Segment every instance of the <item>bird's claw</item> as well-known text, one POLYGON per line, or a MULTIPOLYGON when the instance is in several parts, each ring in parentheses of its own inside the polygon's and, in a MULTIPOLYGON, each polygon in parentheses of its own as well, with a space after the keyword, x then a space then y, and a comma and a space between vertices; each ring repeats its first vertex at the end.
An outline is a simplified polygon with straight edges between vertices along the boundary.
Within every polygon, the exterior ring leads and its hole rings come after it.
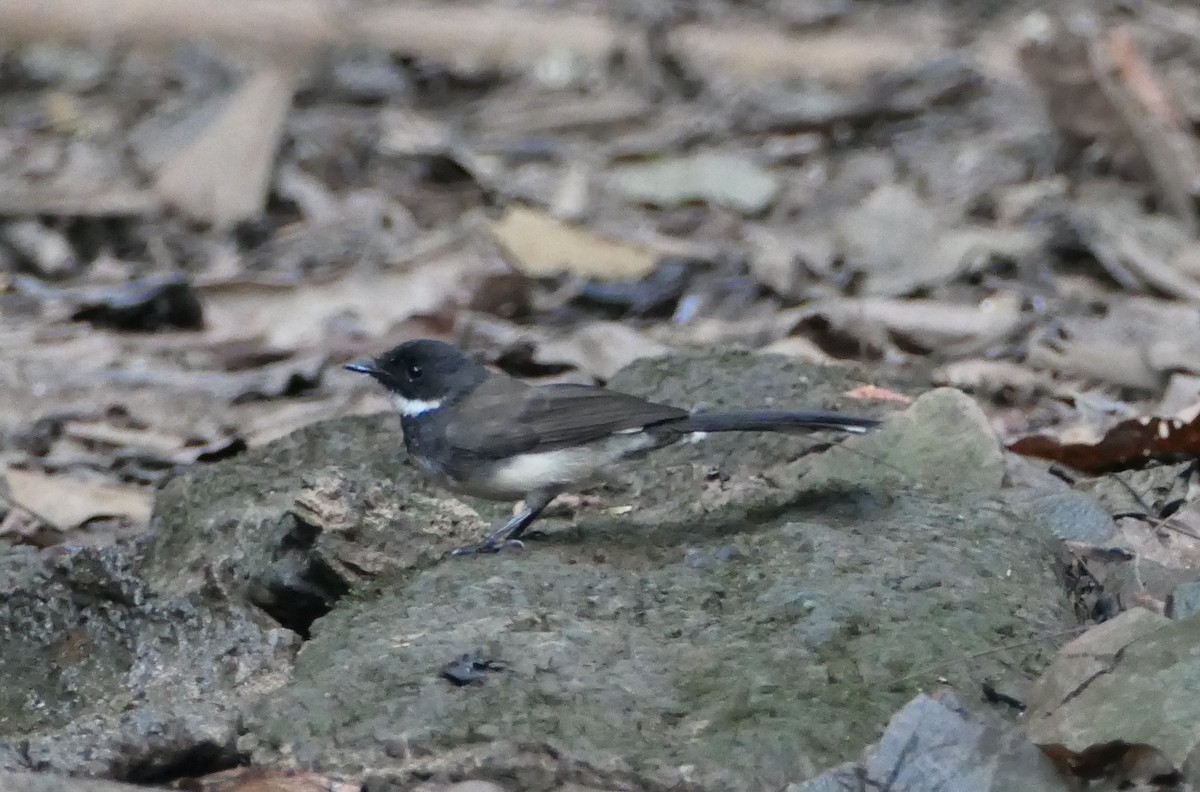
POLYGON ((461 556, 498 553, 507 548, 524 549, 524 543, 516 539, 507 539, 488 537, 481 543, 474 545, 469 545, 457 548, 452 551, 450 555, 461 556))

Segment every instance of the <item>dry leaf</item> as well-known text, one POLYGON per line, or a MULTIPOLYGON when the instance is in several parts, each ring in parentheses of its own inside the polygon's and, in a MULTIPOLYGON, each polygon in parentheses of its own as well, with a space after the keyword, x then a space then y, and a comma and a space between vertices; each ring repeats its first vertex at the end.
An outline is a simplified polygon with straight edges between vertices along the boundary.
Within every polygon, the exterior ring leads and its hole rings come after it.
POLYGON ((327 282, 309 282, 295 287, 242 282, 202 287, 211 340, 256 339, 270 346, 290 350, 318 346, 331 335, 331 324, 349 321, 354 330, 369 337, 384 337, 394 325, 419 314, 432 314, 445 305, 469 302, 472 281, 488 274, 471 250, 435 258, 408 269, 373 272, 352 271, 327 282))
POLYGON ((71 421, 64 424, 62 431, 65 436, 88 443, 110 446, 120 448, 130 448, 164 457, 174 454, 185 446, 184 438, 151 430, 120 427, 105 423, 92 421, 71 421))
POLYGON ((1175 263, 1186 249, 1192 235, 1186 226, 1170 216, 1159 214, 1147 214, 1137 203, 1106 197, 1077 204, 1067 213, 1066 220, 1069 227, 1108 275, 1130 291, 1150 290, 1171 297, 1194 301, 1200 298, 1200 283, 1185 269, 1176 268, 1175 263))
POLYGON ((672 349, 623 324, 612 322, 598 322, 583 327, 560 340, 548 341, 540 345, 535 353, 535 359, 542 364, 567 363, 600 380, 607 380, 622 368, 640 358, 660 356, 671 353, 672 349))
POLYGON ((1192 501, 1159 523, 1140 520, 1120 520, 1117 536, 1108 543, 1113 547, 1119 547, 1131 553, 1140 561, 1155 563, 1167 569, 1200 570, 1200 505, 1192 501))
POLYGON ((1178 373, 1171 376, 1154 413, 1161 416, 1169 416, 1181 421, 1190 423, 1200 415, 1200 376, 1178 373))
POLYGON ((153 504, 153 494, 149 488, 86 481, 63 475, 50 475, 36 471, 8 468, 5 472, 13 501, 61 530, 70 530, 96 517, 124 517, 139 527, 148 524, 153 504))
POLYGON ((581 277, 605 280, 638 280, 649 274, 656 266, 658 255, 646 247, 612 241, 590 231, 563 223, 549 216, 525 207, 514 206, 499 220, 491 223, 491 231, 498 244, 506 251, 514 267, 529 277, 544 277, 569 272, 581 277))
POLYGON ((1040 390, 1050 390, 1052 383, 1048 375, 1012 361, 983 359, 968 359, 947 364, 935 370, 932 376, 933 384, 949 386, 972 392, 994 393, 1004 390, 1011 390, 1022 394, 1031 395, 1040 390))
MULTIPOLYGON (((680 347, 701 348, 732 344, 757 349, 788 338, 805 315, 798 309, 787 309, 780 311, 768 312, 742 319, 726 319, 710 317, 695 318, 683 323, 661 324, 648 328, 647 333, 668 345, 680 347)), ((783 348, 803 353, 799 344, 783 348)))
POLYGON ((1123 421, 1114 426, 1097 442, 1067 442, 1045 435, 1037 435, 1020 438, 1009 445, 1009 450, 1019 454, 1055 461, 1085 473, 1101 473, 1142 467, 1151 462, 1169 462, 1196 458, 1200 453, 1200 418, 1187 423, 1171 418, 1143 417, 1123 421))
POLYGON ((742 232, 751 250, 749 265, 751 276, 783 297, 794 298, 801 297, 806 287, 820 286, 822 280, 832 275, 833 265, 839 253, 832 233, 822 227, 786 228, 748 224, 742 232), (805 283, 811 279, 815 283, 805 283))
MULTIPOLYGON (((144 45, 182 40, 213 39, 245 48, 347 46, 394 52, 439 62, 464 61, 476 67, 528 68, 559 52, 585 62, 601 63, 630 38, 624 24, 605 15, 557 12, 548 8, 402 3, 340 8, 334 15, 323 0, 289 0, 285 7, 273 2, 249 3, 225 0, 199 6, 187 0, 114 4, 108 0, 8 0, 0 5, 0 29, 16 41, 42 41, 48 38, 78 40, 134 40, 144 45)), ((811 31, 803 35, 766 26, 682 24, 671 32, 680 50, 717 73, 731 72, 753 78, 794 77, 820 81, 854 82, 928 58, 945 47, 939 26, 926 20, 921 37, 883 31, 856 30, 811 31)))
POLYGON ((85 185, 74 183, 44 185, 0 178, 0 214, 7 216, 27 216, 31 215, 91 217, 156 215, 163 209, 161 200, 153 191, 130 185, 85 185))
POLYGON ((192 143, 175 152, 159 170, 154 187, 164 200, 196 218, 220 227, 257 216, 263 211, 284 120, 291 105, 299 64, 282 59, 264 67, 245 81, 237 92, 192 143))
POLYGON ((90 322, 95 326, 127 331, 149 332, 175 329, 196 330, 204 329, 203 308, 195 289, 186 277, 172 274, 139 279, 116 286, 82 290, 78 297, 78 305, 71 319, 90 322))
POLYGON ((847 392, 846 397, 862 401, 880 401, 906 405, 913 404, 912 398, 883 387, 871 385, 863 385, 847 392))
MULTIPOLYGON (((208 462, 238 454, 245 450, 246 442, 243 438, 221 434, 202 440, 196 437, 188 438, 151 429, 122 427, 99 421, 79 420, 66 422, 62 428, 62 438, 72 440, 89 448, 98 448, 115 459, 136 457, 140 462, 167 468, 192 464, 198 461, 208 462)), ((43 466, 52 470, 56 455, 63 454, 56 445, 43 459, 43 466)))
POLYGON ((614 167, 612 171, 613 187, 631 200, 659 207, 675 207, 694 202, 704 202, 726 207, 747 215, 757 215, 768 208, 779 191, 778 178, 746 157, 716 152, 705 152, 696 155, 614 167))
POLYGON ((1015 295, 999 294, 981 301, 978 306, 931 299, 906 300, 882 298, 843 299, 823 301, 806 310, 810 317, 819 316, 834 330, 877 348, 885 348, 892 342, 904 347, 932 351, 945 351, 949 348, 962 345, 984 345, 1001 340, 1017 329, 1021 318, 1019 301, 1015 295))
POLYGON ((1056 327, 1041 331, 1031 342, 1027 362, 1033 366, 1119 385, 1150 389, 1159 388, 1166 373, 1178 371, 1200 373, 1200 315, 1193 306, 1185 303, 1134 297, 1115 301, 1103 317, 1072 317, 1059 320, 1056 327))
POLYGON ((363 391, 366 402, 362 409, 350 408, 340 402, 310 402, 282 403, 274 400, 251 403, 235 407, 233 413, 238 416, 249 447, 260 447, 307 425, 324 420, 329 420, 344 414, 369 414, 378 412, 391 406, 384 395, 371 389, 363 391))
POLYGON ((1030 229, 1006 229, 963 224, 930 205, 909 186, 901 184, 884 184, 876 189, 858 206, 843 214, 836 225, 837 241, 850 270, 863 273, 865 294, 903 296, 923 287, 949 282, 965 273, 981 269, 995 258, 1022 259, 1037 251, 1046 238, 1043 233, 1030 229))

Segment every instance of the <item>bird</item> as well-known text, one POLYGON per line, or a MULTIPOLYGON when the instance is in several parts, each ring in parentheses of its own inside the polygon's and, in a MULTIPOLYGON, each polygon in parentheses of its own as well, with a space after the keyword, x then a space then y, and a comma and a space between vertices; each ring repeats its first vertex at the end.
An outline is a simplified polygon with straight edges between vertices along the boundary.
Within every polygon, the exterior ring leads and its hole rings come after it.
POLYGON ((558 495, 595 483, 619 463, 640 458, 672 444, 716 432, 787 432, 829 430, 860 435, 880 425, 878 419, 832 412, 775 410, 692 411, 599 386, 576 384, 532 385, 483 365, 452 344, 432 339, 408 340, 374 358, 355 360, 344 368, 369 376, 385 389, 401 420, 405 448, 414 462, 440 486, 452 492, 495 501, 524 502, 524 508, 485 536, 482 542, 453 550, 456 555, 490 553, 521 544, 520 537, 558 495))

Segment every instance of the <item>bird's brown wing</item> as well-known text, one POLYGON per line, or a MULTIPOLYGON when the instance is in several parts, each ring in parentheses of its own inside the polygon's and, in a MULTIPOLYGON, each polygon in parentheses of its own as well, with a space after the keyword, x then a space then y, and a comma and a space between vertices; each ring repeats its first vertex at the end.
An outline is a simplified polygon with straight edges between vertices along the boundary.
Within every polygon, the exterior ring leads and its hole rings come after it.
POLYGON ((645 400, 638 397, 597 387, 578 385, 552 385, 531 387, 516 380, 495 378, 479 386, 462 404, 473 417, 485 416, 483 420, 448 427, 447 438, 454 447, 487 457, 498 458, 514 454, 553 450, 594 441, 613 434, 687 416, 686 410, 645 400), (513 416, 513 400, 521 403, 516 422, 507 423, 501 419, 489 418, 492 414, 513 416))

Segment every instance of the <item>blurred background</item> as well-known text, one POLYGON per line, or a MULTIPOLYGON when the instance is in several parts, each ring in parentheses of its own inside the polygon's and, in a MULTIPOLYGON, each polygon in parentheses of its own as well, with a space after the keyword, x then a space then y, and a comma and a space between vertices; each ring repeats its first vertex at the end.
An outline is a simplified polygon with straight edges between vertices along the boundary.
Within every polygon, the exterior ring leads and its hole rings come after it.
POLYGON ((48 546, 104 542, 145 528, 155 486, 181 467, 225 458, 321 419, 387 407, 368 381, 338 370, 341 363, 417 336, 452 340, 507 372, 541 381, 603 382, 636 357, 730 345, 810 360, 867 364, 877 397, 949 383, 975 394, 1006 441, 1044 430, 1064 439, 1094 438, 1119 421, 1143 414, 1194 417, 1200 396, 1200 254, 1196 201, 1200 183, 1200 13, 1191 2, 1061 2, 809 0, 447 2, 434 5, 306 0, 7 0, 0 12, 0 378, 0 542, 48 546))

